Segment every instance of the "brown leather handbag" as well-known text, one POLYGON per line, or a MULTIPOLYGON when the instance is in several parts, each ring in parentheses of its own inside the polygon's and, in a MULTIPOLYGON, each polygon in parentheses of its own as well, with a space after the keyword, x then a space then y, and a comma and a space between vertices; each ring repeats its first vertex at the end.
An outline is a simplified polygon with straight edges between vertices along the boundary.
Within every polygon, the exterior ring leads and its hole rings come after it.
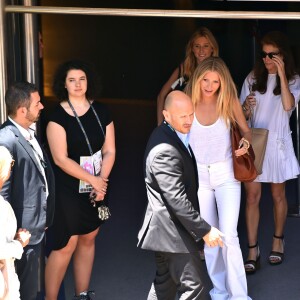
POLYGON ((258 175, 262 174, 262 170, 263 162, 265 154, 268 136, 269 130, 262 128, 251 128, 252 134, 252 145, 255 155, 255 160, 254 162, 258 175))
POLYGON ((251 145, 250 146, 247 153, 241 156, 237 157, 236 158, 235 152, 239 147, 239 143, 242 137, 241 136, 238 126, 232 123, 231 130, 232 155, 233 163, 234 176, 238 181, 245 182, 251 182, 258 176, 257 171, 254 164, 255 157, 253 149, 251 145))
POLYGON ((262 174, 262 167, 266 149, 269 130, 268 129, 260 128, 254 128, 253 119, 253 113, 254 113, 252 108, 250 108, 251 113, 249 118, 250 120, 252 135, 252 145, 255 155, 255 160, 254 162, 258 175, 262 174))

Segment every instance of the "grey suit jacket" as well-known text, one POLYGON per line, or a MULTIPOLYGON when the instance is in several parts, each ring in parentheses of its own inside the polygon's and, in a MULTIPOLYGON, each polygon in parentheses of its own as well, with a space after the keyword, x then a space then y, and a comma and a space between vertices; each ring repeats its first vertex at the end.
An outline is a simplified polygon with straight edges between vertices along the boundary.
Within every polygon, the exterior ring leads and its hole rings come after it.
POLYGON ((195 159, 190 147, 190 153, 174 131, 168 126, 165 121, 159 127, 155 129, 150 138, 146 148, 144 164, 144 173, 148 200, 148 204, 143 224, 138 236, 138 246, 145 249, 164 252, 177 253, 184 253, 199 251, 200 242, 203 236, 207 234, 211 228, 200 216, 197 193, 198 187, 198 179, 195 159))
POLYGON ((49 194, 46 198, 46 190, 45 181, 33 151, 31 147, 14 124, 8 120, 0 127, 0 145, 5 146, 11 153, 15 162, 9 179, 4 185, 1 191, 1 195, 10 203, 16 216, 18 228, 25 228, 31 232, 30 244, 34 245, 39 243, 42 239, 45 233, 45 228, 51 225, 53 219, 54 209, 54 175, 49 161, 44 151, 44 158, 47 164, 45 171, 48 185, 49 194))

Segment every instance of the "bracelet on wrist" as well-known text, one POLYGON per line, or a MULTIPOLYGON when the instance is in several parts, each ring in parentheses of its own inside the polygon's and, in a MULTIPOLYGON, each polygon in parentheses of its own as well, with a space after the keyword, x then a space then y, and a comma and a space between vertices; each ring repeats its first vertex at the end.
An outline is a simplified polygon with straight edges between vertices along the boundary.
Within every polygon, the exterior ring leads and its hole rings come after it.
POLYGON ((247 108, 244 103, 242 106, 243 111, 245 112, 249 110, 249 107, 247 108))
POLYGON ((243 143, 245 146, 244 147, 247 151, 249 149, 250 145, 250 143, 247 139, 243 138, 242 137, 243 143))

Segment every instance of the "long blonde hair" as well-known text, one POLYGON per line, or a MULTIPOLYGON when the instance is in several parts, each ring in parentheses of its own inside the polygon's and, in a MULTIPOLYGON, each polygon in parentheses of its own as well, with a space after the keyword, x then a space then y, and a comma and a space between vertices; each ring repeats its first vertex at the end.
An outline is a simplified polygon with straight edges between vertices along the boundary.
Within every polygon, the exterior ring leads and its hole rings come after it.
POLYGON ((195 40, 201 37, 205 37, 208 41, 213 50, 212 56, 217 57, 218 57, 219 53, 219 47, 217 42, 214 36, 210 30, 208 28, 204 27, 200 27, 196 32, 194 32, 187 44, 186 48, 186 52, 185 59, 183 63, 183 76, 187 78, 191 77, 198 64, 193 52, 193 48, 195 40))
POLYGON ((8 177, 8 175, 10 171, 10 166, 12 161, 12 157, 10 153, 6 147, 2 146, 0 146, 0 188, 8 177))
POLYGON ((209 57, 204 60, 196 69, 186 89, 187 94, 192 98, 192 101, 195 107, 200 100, 201 102, 201 97, 200 82, 205 76, 209 72, 217 72, 220 80, 220 87, 218 91, 217 104, 217 111, 218 115, 224 119, 227 123, 227 124, 236 122, 233 111, 234 103, 238 98, 237 95, 237 90, 230 73, 225 63, 221 58, 217 57, 209 57))

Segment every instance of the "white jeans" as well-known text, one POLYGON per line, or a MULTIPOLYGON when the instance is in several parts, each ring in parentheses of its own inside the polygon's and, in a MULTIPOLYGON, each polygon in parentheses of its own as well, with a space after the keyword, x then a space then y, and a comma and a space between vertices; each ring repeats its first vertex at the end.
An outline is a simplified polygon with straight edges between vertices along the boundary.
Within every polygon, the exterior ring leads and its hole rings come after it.
POLYGON ((210 292, 210 295, 213 300, 226 300, 230 299, 239 300, 251 299, 247 294, 247 284, 242 255, 237 232, 237 227, 240 205, 241 183, 234 178, 232 164, 232 159, 225 162, 220 162, 209 165, 198 165, 199 185, 198 195, 201 215, 209 224, 217 228, 225 234, 223 248, 217 247, 212 248, 205 246, 205 259, 208 272, 213 284, 213 288, 210 292))

